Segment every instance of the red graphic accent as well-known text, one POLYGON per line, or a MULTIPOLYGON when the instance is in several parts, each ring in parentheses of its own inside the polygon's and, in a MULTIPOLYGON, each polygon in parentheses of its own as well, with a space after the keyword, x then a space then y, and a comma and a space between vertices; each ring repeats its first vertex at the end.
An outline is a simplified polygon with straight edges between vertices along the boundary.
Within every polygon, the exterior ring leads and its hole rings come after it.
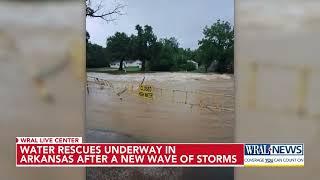
POLYGON ((60 166, 64 165, 71 166, 124 166, 132 165, 149 166, 232 166, 242 166, 244 163, 244 144, 95 144, 85 143, 83 144, 17 144, 17 155, 16 164, 19 166, 60 166))

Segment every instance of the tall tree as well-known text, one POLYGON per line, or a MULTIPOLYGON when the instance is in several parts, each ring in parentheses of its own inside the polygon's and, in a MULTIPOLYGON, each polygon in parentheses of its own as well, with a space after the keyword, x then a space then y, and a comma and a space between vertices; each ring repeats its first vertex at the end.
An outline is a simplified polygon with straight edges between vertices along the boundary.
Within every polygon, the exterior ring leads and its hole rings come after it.
POLYGON ((109 66, 109 60, 106 55, 105 50, 103 47, 96 44, 92 44, 89 40, 90 39, 90 35, 87 31, 86 36, 86 67, 90 68, 105 67, 109 66))
POLYGON ((174 67, 176 67, 178 55, 179 48, 179 44, 176 38, 172 37, 170 39, 166 38, 160 39, 160 43, 162 44, 162 48, 161 48, 159 60, 158 62, 155 70, 165 71, 176 70, 178 70, 174 67))
POLYGON ((126 33, 121 32, 116 32, 115 35, 112 36, 107 39, 107 47, 106 45, 107 50, 110 54, 112 60, 119 60, 120 62, 119 70, 123 70, 123 62, 129 58, 130 58, 130 37, 127 36, 126 33))
POLYGON ((234 47, 234 30, 230 23, 225 21, 218 20, 218 21, 209 27, 206 26, 203 31, 204 37, 203 39, 199 41, 199 51, 202 62, 206 66, 206 71, 212 62, 216 62, 216 71, 220 73, 233 73, 233 67, 234 55, 233 51, 234 47))
POLYGON ((135 41, 135 49, 137 53, 136 55, 142 62, 142 66, 141 70, 144 71, 145 71, 146 67, 146 61, 150 61, 152 57, 152 54, 153 48, 157 41, 157 38, 153 32, 152 26, 146 25, 145 25, 143 29, 140 25, 136 25, 137 35, 134 39, 135 41))

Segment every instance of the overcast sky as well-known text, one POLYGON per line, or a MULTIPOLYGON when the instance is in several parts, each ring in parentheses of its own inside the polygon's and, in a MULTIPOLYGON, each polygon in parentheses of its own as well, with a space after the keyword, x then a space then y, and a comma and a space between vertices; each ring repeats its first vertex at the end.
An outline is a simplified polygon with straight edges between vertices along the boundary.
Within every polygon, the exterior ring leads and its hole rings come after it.
MULTIPOLYGON (((135 27, 138 23, 143 26, 147 24, 152 26, 155 34, 159 38, 163 38, 176 37, 183 48, 189 48, 194 49, 198 47, 197 43, 202 37, 202 31, 205 26, 213 24, 218 19, 229 21, 233 24, 234 18, 234 0, 124 0, 120 1, 116 1, 128 5, 122 10, 126 15, 119 16, 115 22, 107 23, 99 19, 87 18, 87 29, 91 37, 91 42, 96 43, 105 47, 107 37, 112 36, 116 31, 125 32, 128 34, 136 34, 135 27)), ((112 8, 114 4, 114 0, 102 0, 106 8, 112 8)))

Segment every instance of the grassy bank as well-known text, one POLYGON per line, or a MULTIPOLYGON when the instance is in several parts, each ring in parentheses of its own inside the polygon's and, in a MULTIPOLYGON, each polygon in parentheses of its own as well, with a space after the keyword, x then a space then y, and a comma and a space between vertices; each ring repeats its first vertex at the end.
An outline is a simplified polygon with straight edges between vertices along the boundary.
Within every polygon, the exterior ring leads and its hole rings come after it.
MULTIPOLYGON (((138 73, 155 73, 159 71, 142 71, 137 67, 129 67, 124 70, 120 71, 120 70, 113 68, 106 67, 102 68, 87 68, 86 71, 88 72, 105 73, 119 75, 123 74, 138 73)), ((198 70, 193 71, 189 71, 187 72, 195 73, 205 73, 205 71, 204 70, 199 68, 198 70)), ((172 72, 185 72, 187 71, 169 71, 172 72)))
POLYGON ((129 67, 125 69, 127 70, 123 70, 121 71, 117 69, 113 68, 108 68, 109 67, 105 68, 87 68, 86 71, 89 72, 105 73, 114 74, 120 74, 137 73, 144 73, 137 67, 129 67))

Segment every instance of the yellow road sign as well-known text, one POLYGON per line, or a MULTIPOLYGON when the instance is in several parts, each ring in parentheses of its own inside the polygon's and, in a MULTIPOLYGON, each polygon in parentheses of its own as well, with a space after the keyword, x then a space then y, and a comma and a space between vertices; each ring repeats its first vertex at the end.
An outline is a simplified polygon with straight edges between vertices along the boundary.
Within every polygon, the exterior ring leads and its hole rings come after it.
POLYGON ((153 87, 150 85, 140 85, 139 88, 139 96, 149 99, 153 99, 153 87))

